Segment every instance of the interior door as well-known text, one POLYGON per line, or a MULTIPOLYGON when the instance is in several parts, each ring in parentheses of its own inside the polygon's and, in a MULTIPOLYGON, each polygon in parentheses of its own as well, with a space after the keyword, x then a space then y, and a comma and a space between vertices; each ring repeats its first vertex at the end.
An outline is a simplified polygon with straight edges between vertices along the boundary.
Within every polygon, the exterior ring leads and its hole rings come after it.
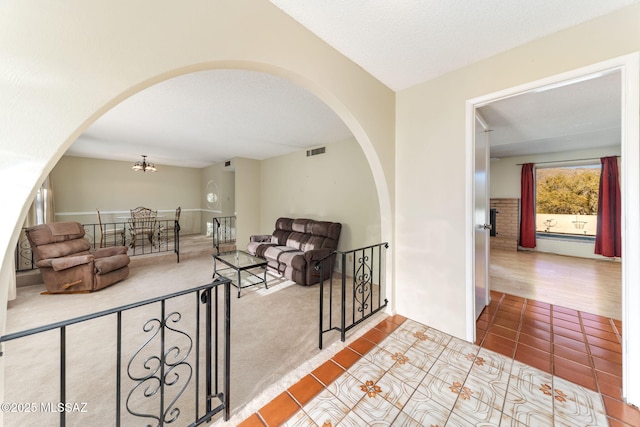
POLYGON ((479 317, 484 307, 489 304, 489 236, 490 232, 489 219, 489 199, 488 195, 489 183, 488 165, 489 161, 489 154, 488 133, 486 124, 476 111, 475 130, 475 170, 474 183, 475 205, 474 215, 475 253, 475 320, 479 317))

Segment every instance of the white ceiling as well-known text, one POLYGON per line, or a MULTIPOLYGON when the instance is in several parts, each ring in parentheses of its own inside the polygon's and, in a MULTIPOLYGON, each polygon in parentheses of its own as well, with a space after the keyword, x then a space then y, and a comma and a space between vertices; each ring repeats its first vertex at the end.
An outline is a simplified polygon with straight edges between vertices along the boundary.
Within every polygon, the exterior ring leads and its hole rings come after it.
MULTIPOLYGON (((131 161, 137 161, 143 153, 155 164, 193 167, 203 167, 238 156, 261 159, 344 140, 351 137, 351 133, 337 116, 314 96, 285 80, 262 73, 238 70, 217 70, 189 74, 160 83, 129 98, 98 119, 68 150, 69 155, 131 161)), ((482 0, 424 0, 420 1, 378 0, 269 0, 274 4, 392 89, 398 91, 530 41, 610 12, 640 0, 482 0)), ((537 115, 548 109, 518 107, 515 98, 509 103, 482 112, 494 130, 492 140, 504 131, 503 153, 508 153, 506 142, 538 141, 538 147, 547 146, 558 147, 560 139, 551 142, 550 137, 566 136, 567 131, 550 125, 554 122, 537 115), (532 125, 531 118, 547 124, 527 134, 532 125)), ((553 105, 560 99, 570 100, 568 111, 582 110, 576 96, 556 98, 550 90, 545 99, 553 105)), ((581 120, 591 122, 590 133, 608 135, 606 128, 596 129, 596 121, 585 116, 581 120)), ((561 118, 565 110, 557 109, 551 118, 561 118)), ((530 142, 519 147, 535 146, 530 142)), ((587 109, 584 114, 598 113, 587 109)))
POLYGON ((184 75, 157 84, 127 99, 99 118, 68 150, 69 155, 136 161, 144 154, 149 156, 148 160, 156 164, 192 167, 203 167, 235 157, 263 159, 332 142, 339 142, 351 137, 351 133, 337 115, 314 95, 276 76, 247 70, 211 70, 184 75))
POLYGON ((497 158, 614 146, 619 146, 621 142, 621 75, 619 70, 602 75, 598 73, 564 85, 558 84, 494 102, 476 110, 489 126, 489 138, 492 157, 497 158))

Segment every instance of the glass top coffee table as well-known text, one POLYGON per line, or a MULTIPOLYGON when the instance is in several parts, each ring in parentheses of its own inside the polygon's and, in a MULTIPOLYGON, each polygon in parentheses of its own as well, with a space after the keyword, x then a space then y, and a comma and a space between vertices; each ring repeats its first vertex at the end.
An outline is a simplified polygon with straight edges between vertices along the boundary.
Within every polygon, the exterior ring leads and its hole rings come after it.
POLYGON ((241 289, 244 288, 264 283, 267 290, 268 288, 266 277, 267 265, 267 260, 239 250, 212 255, 213 259, 213 278, 217 275, 231 280, 233 285, 237 287, 238 291, 237 297, 240 299, 241 289), (261 267, 264 270, 258 274, 254 271, 250 271, 261 267), (225 267, 218 268, 218 261, 225 267), (242 272, 246 272, 243 279, 242 272))

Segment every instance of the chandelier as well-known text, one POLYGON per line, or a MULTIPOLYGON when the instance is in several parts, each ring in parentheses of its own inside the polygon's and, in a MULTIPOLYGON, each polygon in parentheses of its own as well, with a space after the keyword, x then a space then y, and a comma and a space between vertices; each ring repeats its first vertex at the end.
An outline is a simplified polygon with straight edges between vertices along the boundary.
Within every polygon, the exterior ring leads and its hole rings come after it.
POLYGON ((143 160, 141 161, 143 162, 138 161, 133 165, 132 170, 136 171, 140 171, 144 172, 148 171, 155 172, 157 171, 157 169, 153 163, 150 163, 146 161, 146 155, 142 155, 143 160))

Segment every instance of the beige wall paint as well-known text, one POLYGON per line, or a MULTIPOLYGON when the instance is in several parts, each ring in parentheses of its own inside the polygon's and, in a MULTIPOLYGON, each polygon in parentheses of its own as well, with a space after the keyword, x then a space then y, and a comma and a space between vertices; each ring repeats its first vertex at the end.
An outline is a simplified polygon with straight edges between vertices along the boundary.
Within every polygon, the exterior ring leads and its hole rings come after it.
MULTIPOLYGON (((96 208, 101 211, 103 222, 123 222, 118 216, 127 216, 130 209, 140 206, 149 207, 172 219, 177 206, 182 207, 181 228, 183 234, 205 233, 212 217, 235 215, 237 197, 240 214, 240 236, 272 232, 278 216, 305 217, 344 223, 339 249, 348 250, 380 242, 380 220, 379 205, 371 170, 357 141, 351 140, 343 143, 327 145, 325 154, 309 157, 302 151, 261 161, 236 158, 228 168, 221 163, 202 169, 158 165, 159 172, 153 173, 133 172, 128 162, 66 156, 62 157, 50 174, 54 194, 56 220, 97 223, 96 208), (208 190, 213 190, 219 199, 214 203, 209 203, 206 198, 208 190)), ((245 240, 241 236, 239 249, 245 240)))
POLYGON ((273 230, 276 219, 280 217, 306 218, 343 223, 338 249, 344 251, 354 249, 381 242, 379 204, 370 167, 361 149, 355 139, 340 143, 327 145, 325 154, 307 157, 305 151, 298 152, 262 161, 260 183, 262 199, 259 229, 254 229, 252 234, 270 234, 273 230))
POLYGON ((241 158, 234 158, 232 161, 235 167, 235 181, 236 195, 235 199, 236 217, 236 246, 241 250, 249 241, 250 235, 255 234, 253 231, 259 228, 260 220, 260 208, 264 195, 261 194, 260 178, 261 174, 261 162, 256 160, 241 158))
POLYGON ((406 90, 397 94, 396 151, 397 168, 396 179, 396 299, 398 312, 462 338, 466 337, 466 282, 465 267, 467 260, 466 237, 466 158, 465 133, 466 127, 465 104, 467 100, 640 50, 640 6, 630 6, 618 12, 551 35, 406 90))
POLYGON ((167 219, 173 219, 177 206, 182 207, 181 224, 183 234, 196 234, 201 232, 200 218, 201 180, 201 169, 158 165, 158 172, 154 173, 135 172, 131 170, 132 163, 79 157, 63 156, 50 174, 54 195, 56 221, 77 221, 83 223, 97 223, 96 208, 102 212, 104 222, 124 222, 117 216, 125 216, 129 214, 129 210, 141 206, 156 210, 167 219))

